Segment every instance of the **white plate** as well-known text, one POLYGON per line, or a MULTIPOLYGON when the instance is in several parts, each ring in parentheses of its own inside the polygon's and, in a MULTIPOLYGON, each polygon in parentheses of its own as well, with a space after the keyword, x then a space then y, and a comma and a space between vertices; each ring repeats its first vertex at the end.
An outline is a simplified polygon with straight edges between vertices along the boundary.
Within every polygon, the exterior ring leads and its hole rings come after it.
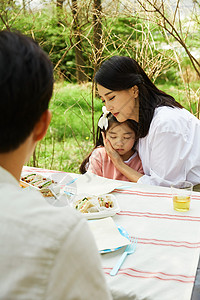
MULTIPOLYGON (((120 208, 116 198, 114 195, 110 194, 103 194, 103 195, 100 196, 104 196, 110 195, 112 202, 113 200, 113 207, 111 208, 107 208, 103 210, 98 212, 86 213, 81 213, 85 218, 89 220, 90 219, 96 219, 108 217, 114 216, 116 213, 120 212, 120 208)), ((84 197, 84 196, 86 197, 90 195, 83 195, 85 196, 78 195, 77 194, 73 200, 73 204, 78 200, 84 197)), ((97 197, 101 197, 99 196, 97 196, 97 197)))

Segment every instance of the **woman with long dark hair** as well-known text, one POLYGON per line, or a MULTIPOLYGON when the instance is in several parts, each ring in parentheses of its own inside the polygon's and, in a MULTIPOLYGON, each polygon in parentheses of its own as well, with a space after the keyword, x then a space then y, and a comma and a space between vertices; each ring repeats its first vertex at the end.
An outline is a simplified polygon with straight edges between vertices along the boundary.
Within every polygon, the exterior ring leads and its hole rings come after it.
MULTIPOLYGON (((170 186, 172 182, 187 180, 191 182, 195 185, 200 182, 200 121, 188 111, 181 106, 173 97, 160 90, 153 84, 144 71, 135 60, 128 57, 117 56, 113 56, 102 64, 100 68, 95 75, 95 79, 99 95, 107 110, 111 112, 119 122, 123 122, 128 119, 136 121, 138 124, 137 136, 139 136, 138 149, 145 175, 142 176, 133 169, 131 181, 155 185, 170 186)), ((104 137, 105 146, 110 158, 116 160, 116 154, 110 143, 104 137)))

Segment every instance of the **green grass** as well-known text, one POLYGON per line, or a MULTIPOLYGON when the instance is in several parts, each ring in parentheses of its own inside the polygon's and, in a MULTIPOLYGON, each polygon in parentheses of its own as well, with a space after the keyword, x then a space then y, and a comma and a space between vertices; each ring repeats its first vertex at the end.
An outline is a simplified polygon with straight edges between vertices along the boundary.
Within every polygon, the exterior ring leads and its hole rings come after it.
POLYGON ((79 139, 75 140, 74 138, 68 138, 62 142, 55 142, 55 140, 51 143, 45 139, 39 143, 36 149, 36 156, 37 160, 33 163, 33 156, 27 165, 29 165, 44 168, 58 170, 75 173, 79 173, 79 169, 80 165, 83 160, 92 149, 94 144, 88 139, 83 140, 79 139))
MULTIPOLYGON (((52 120, 46 136, 36 147, 35 156, 31 157, 28 165, 44 168, 66 171, 66 172, 79 173, 79 167, 84 158, 89 154, 93 147, 93 137, 94 133, 92 129, 92 111, 91 113, 92 93, 91 84, 80 85, 63 82, 55 83, 54 92, 50 105, 50 109, 52 112, 52 120)), ((166 81, 165 83, 157 84, 158 88, 171 95, 186 108, 190 110, 189 102, 186 96, 186 92, 183 85, 170 83, 170 81, 166 81)), ((102 101, 96 98, 94 101, 94 115, 95 133, 96 131, 97 122, 102 110, 102 101)), ((197 98, 194 97, 190 100, 194 115, 196 112, 196 104, 197 98)), ((194 82, 192 85, 192 89, 191 94, 198 90, 198 84, 194 82)))
MULTIPOLYGON (((63 82, 55 85, 54 95, 51 102, 50 107, 53 114, 50 130, 56 132, 56 137, 60 142, 63 138, 75 137, 83 139, 87 137, 91 138, 93 134, 92 129, 92 114, 91 110, 92 96, 92 90, 90 84, 85 85, 81 85, 71 84, 63 82)), ((98 118, 101 113, 101 101, 95 98, 94 105, 94 113, 95 121, 96 123, 98 118)))
POLYGON ((92 97, 92 91, 91 84, 81 85, 71 84, 64 82, 60 82, 55 84, 53 96, 49 107, 52 113, 52 120, 46 136, 41 142, 39 142, 36 148, 35 154, 28 163, 28 165, 77 173, 80 165, 84 158, 89 154, 93 147, 93 141, 98 119, 101 114, 102 108, 102 102, 98 99, 94 99, 94 133, 92 129, 92 113, 91 109, 92 97))
POLYGON ((185 88, 183 84, 177 84, 173 85, 173 83, 167 82, 164 84, 157 84, 157 87, 162 90, 174 97, 176 101, 177 101, 182 104, 182 106, 188 110, 195 115, 196 115, 197 111, 197 101, 199 97, 199 95, 198 97, 200 91, 199 88, 199 83, 197 82, 193 82, 190 86, 190 90, 188 87, 186 91, 185 88))

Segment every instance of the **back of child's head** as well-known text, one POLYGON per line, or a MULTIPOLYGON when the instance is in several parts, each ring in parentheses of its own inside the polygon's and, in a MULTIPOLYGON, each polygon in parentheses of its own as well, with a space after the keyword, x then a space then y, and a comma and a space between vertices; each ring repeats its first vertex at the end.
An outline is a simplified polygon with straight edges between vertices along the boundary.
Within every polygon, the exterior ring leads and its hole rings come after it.
POLYGON ((0 111, 1 115, 0 120, 0 153, 8 152, 17 149, 26 139, 29 136, 35 125, 39 120, 43 112, 48 109, 49 101, 52 95, 53 87, 53 67, 46 53, 41 49, 37 43, 30 38, 18 32, 0 31, 0 91, 1 95, 0 104, 0 111))

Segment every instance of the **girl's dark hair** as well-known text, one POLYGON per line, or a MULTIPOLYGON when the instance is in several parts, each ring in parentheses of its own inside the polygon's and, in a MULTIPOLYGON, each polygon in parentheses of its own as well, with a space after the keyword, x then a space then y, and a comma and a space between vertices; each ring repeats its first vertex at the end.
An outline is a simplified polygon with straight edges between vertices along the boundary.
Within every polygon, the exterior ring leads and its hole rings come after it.
MULTIPOLYGON (((87 169, 86 166, 89 161, 89 159, 91 155, 94 150, 95 149, 100 146, 104 146, 103 142, 102 133, 102 132, 106 133, 112 125, 114 123, 121 124, 110 112, 107 117, 108 121, 108 127, 105 131, 105 129, 102 129, 98 126, 97 125, 96 141, 95 145, 93 149, 89 154, 83 161, 79 169, 80 173, 82 174, 86 173, 87 169)), ((137 135, 138 137, 138 124, 136 121, 127 119, 125 122, 122 123, 126 123, 129 127, 131 129, 135 132, 135 142, 132 149, 134 150, 136 146, 138 140, 137 135)), ((103 114, 99 117, 101 118, 103 114)))
POLYGON ((183 108, 173 97, 158 89, 151 81, 147 75, 144 71, 135 60, 129 57, 117 56, 113 56, 102 64, 100 68, 95 75, 95 79, 96 83, 101 85, 106 88, 115 91, 126 90, 136 85, 139 90, 139 117, 138 132, 139 138, 145 137, 148 133, 149 129, 153 116, 155 108, 165 106, 183 108))

